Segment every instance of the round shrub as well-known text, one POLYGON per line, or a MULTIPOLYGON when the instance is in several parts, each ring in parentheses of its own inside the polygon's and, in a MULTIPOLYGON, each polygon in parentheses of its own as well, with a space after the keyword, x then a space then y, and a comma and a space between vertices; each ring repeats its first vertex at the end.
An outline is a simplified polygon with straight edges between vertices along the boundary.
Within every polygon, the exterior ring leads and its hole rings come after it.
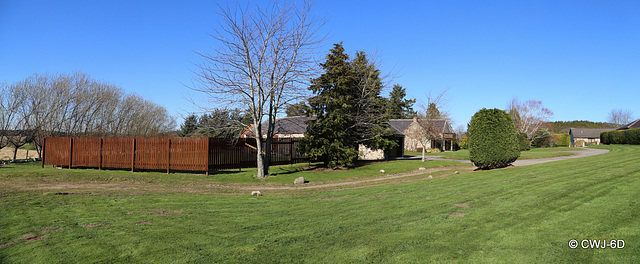
POLYGON ((514 124, 510 116, 505 111, 497 109, 486 109, 482 108, 472 117, 468 131, 469 136, 468 141, 470 153, 470 160, 476 166, 482 169, 490 169, 503 167, 507 166, 516 160, 520 155, 518 135, 517 135, 514 124))

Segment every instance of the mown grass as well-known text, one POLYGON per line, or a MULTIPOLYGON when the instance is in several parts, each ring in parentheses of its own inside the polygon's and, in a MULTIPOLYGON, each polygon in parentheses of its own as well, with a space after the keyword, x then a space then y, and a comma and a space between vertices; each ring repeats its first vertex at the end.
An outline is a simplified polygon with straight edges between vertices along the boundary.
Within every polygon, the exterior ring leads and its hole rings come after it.
POLYGON ((24 145, 20 147, 19 148, 19 149, 32 150, 36 150, 36 147, 32 145, 26 144, 28 145, 24 145))
MULTIPOLYGON (((293 262, 316 263, 415 263, 438 262, 521 263, 593 263, 612 262, 637 263, 640 259, 640 227, 637 221, 640 215, 637 198, 640 194, 640 146, 608 146, 613 151, 602 155, 535 165, 489 171, 472 172, 412 182, 368 188, 296 195, 276 195, 263 197, 211 195, 175 192, 151 191, 140 193, 135 190, 107 191, 61 195, 55 193, 69 190, 2 190, 0 206, 0 263, 112 262, 241 263, 284 263, 293 262), (572 249, 567 245, 570 239, 624 239, 624 249, 572 249)), ((26 177, 43 170, 27 169, 21 172, 25 176, 7 176, 16 168, 0 168, 0 184, 11 177, 26 177)), ((104 175, 118 172, 97 172, 104 175)))
MULTIPOLYGON (((548 158, 574 155, 574 154, 566 151, 578 151, 583 150, 579 148, 559 147, 556 148, 536 148, 526 151, 521 152, 519 159, 533 159, 548 158)), ((442 152, 436 153, 425 153, 425 155, 434 156, 440 156, 445 159, 460 160, 469 160, 469 150, 463 150, 442 152)), ((405 152, 405 155, 413 155, 420 156, 423 154, 420 152, 405 152)))
POLYGON ((413 171, 421 167, 429 168, 452 167, 472 167, 455 161, 436 161, 422 162, 418 160, 397 160, 393 161, 375 163, 346 170, 332 171, 307 171, 298 169, 309 166, 308 162, 291 165, 271 166, 269 177, 262 179, 256 179, 257 169, 251 168, 216 171, 207 176, 202 172, 173 172, 169 174, 161 171, 136 171, 132 173, 130 170, 100 170, 93 168, 55 169, 45 165, 45 169, 40 169, 40 163, 17 164, 9 165, 2 169, 8 173, 0 173, 0 180, 25 182, 23 184, 35 183, 44 184, 42 183, 54 184, 63 182, 115 184, 123 183, 135 185, 158 185, 159 187, 180 186, 187 184, 197 185, 216 184, 253 185, 257 184, 278 186, 285 185, 293 185, 294 179, 300 177, 304 177, 306 181, 315 183, 336 182, 367 179, 389 174, 394 174, 413 171))

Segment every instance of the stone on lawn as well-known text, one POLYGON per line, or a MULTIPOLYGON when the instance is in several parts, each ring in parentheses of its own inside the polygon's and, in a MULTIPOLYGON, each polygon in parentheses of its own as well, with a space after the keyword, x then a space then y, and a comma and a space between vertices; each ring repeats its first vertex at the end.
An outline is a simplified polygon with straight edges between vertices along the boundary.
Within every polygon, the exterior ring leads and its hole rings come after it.
POLYGON ((385 173, 385 170, 381 169, 380 172, 381 173, 385 173))
POLYGON ((419 167, 419 169, 420 171, 425 170, 427 169, 423 167, 419 167))
POLYGON ((426 178, 431 179, 434 177, 431 175, 430 175, 426 178))
POLYGON ((298 178, 297 178, 294 180, 294 184, 304 184, 305 182, 305 181, 304 177, 300 177, 298 178))

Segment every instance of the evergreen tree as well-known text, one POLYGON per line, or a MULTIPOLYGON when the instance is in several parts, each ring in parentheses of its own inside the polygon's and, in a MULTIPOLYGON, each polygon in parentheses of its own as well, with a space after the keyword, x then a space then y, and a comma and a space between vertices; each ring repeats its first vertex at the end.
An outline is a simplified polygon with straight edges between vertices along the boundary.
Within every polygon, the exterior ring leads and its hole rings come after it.
POLYGON ((496 109, 484 109, 484 108, 473 114, 468 131, 468 145, 470 152, 470 161, 476 166, 482 169, 491 169, 504 167, 515 161, 520 155, 520 146, 517 133, 511 116, 502 110, 496 109))
POLYGON ((178 131, 178 136, 181 137, 189 137, 193 132, 197 130, 198 122, 198 118, 196 115, 192 114, 185 118, 183 125, 182 123, 181 125, 179 133, 178 131))
POLYGON ((428 106, 426 113, 426 119, 440 119, 442 116, 440 112, 435 103, 430 103, 428 106))
POLYGON ((310 116, 311 110, 311 108, 303 101, 300 102, 295 104, 290 104, 285 111, 287 117, 296 116, 310 116))
POLYGON ((388 101, 386 109, 389 119, 409 119, 415 117, 416 113, 413 109, 413 104, 417 101, 414 99, 405 99, 406 93, 406 89, 397 84, 393 86, 393 89, 390 93, 389 101, 388 101))
POLYGON ((383 136, 393 134, 386 124, 383 112, 385 101, 380 95, 382 83, 379 77, 379 71, 368 61, 364 52, 358 52, 355 59, 351 63, 341 43, 334 45, 327 57, 326 62, 321 65, 325 72, 317 78, 311 80, 312 84, 309 89, 316 95, 309 100, 310 108, 317 116, 317 120, 308 122, 308 128, 304 138, 299 145, 299 150, 306 153, 311 159, 320 160, 328 167, 351 166, 358 158, 358 149, 359 143, 374 149, 381 149, 396 144, 383 136))

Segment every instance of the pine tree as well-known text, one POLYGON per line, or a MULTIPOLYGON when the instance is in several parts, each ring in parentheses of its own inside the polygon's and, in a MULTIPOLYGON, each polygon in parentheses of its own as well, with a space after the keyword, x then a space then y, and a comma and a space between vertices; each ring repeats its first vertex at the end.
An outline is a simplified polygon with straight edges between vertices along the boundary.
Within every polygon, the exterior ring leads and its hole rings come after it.
POLYGON ((317 121, 308 121, 308 130, 299 146, 299 150, 306 153, 311 159, 319 160, 329 167, 352 166, 358 157, 358 149, 359 143, 376 150, 395 145, 394 141, 384 138, 392 133, 386 124, 384 116, 384 109, 385 99, 380 96, 382 85, 379 75, 379 71, 368 61, 364 52, 358 52, 355 59, 351 63, 341 43, 334 45, 327 57, 326 62, 321 65, 325 72, 317 78, 311 80, 312 84, 309 89, 316 95, 309 100, 310 109, 317 115, 317 121))
POLYGON ((406 89, 397 84, 393 86, 393 89, 390 93, 389 101, 388 101, 386 109, 389 119, 409 119, 415 117, 416 113, 413 109, 413 104, 417 101, 414 99, 405 99, 406 93, 406 89))
POLYGON ((178 136, 181 137, 189 137, 193 132, 197 130, 198 124, 198 118, 196 115, 192 114, 185 118, 184 122, 181 126, 179 133, 178 131, 178 136))
POLYGON ((430 103, 426 112, 426 119, 440 119, 442 116, 440 112, 435 103, 430 103))

